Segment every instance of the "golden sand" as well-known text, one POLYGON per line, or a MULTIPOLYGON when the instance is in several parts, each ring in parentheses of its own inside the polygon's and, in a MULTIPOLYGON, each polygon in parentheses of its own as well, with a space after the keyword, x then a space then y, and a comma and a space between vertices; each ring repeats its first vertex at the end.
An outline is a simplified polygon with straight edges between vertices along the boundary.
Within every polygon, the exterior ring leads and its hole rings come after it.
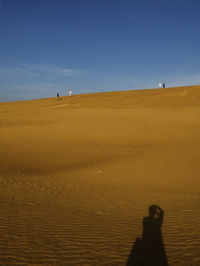
POLYGON ((16 102, 0 103, 0 222, 0 262, 6 264, 30 264, 103 265, 125 265, 133 242, 142 233, 142 219, 146 215, 149 205, 156 203, 164 209, 165 213, 163 228, 163 237, 168 260, 171 265, 200 265, 199 243, 200 239, 200 212, 199 208, 200 196, 200 86, 89 94, 16 102))

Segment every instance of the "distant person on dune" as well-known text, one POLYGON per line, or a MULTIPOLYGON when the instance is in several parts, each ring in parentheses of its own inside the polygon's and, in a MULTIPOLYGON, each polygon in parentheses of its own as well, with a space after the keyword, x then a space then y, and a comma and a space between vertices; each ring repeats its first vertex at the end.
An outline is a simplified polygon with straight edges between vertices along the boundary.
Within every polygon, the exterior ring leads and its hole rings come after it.
POLYGON ((163 88, 165 88, 165 82, 163 82, 163 88))
POLYGON ((59 93, 57 93, 57 98, 59 98, 59 93))

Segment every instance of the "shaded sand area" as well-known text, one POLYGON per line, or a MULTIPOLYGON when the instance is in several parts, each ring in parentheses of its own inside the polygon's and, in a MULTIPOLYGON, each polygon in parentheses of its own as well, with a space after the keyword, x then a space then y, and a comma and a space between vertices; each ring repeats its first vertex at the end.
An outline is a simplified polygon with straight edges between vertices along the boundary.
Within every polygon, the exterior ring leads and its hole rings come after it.
POLYGON ((159 205, 165 212, 162 231, 166 254, 170 265, 200 265, 199 245, 200 241, 200 135, 200 86, 176 88, 77 95, 70 97, 53 98, 20 102, 0 103, 0 255, 0 264, 11 265, 43 264, 68 265, 125 265, 134 242, 142 233, 142 221, 152 203, 159 205))

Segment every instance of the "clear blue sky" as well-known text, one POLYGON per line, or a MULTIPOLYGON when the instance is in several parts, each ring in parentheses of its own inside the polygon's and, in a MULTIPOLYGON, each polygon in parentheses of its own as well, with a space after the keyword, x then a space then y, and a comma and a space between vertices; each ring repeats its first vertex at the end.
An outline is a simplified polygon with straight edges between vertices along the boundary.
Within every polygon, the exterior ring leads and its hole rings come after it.
POLYGON ((54 0, 0 0, 0 101, 16 100, 55 96, 57 91, 62 95, 71 87, 75 94, 82 93, 117 90, 151 88, 158 88, 158 82, 166 80, 166 86, 172 86, 196 84, 200 84, 200 0, 194 0, 54 0))

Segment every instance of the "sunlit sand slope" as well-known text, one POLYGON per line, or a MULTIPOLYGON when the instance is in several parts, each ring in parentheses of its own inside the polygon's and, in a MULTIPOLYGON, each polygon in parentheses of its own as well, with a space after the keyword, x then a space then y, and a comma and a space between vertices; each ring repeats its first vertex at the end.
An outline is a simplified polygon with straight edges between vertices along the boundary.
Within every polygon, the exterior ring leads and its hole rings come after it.
POLYGON ((143 217, 146 213, 149 204, 156 203, 165 210, 165 219, 163 231, 168 259, 172 265, 199 265, 200 259, 197 244, 200 239, 200 230, 198 226, 200 215, 198 205, 200 198, 200 86, 187 87, 78 95, 19 102, 0 103, 0 195, 1 199, 0 230, 0 261, 6 264, 26 263, 54 263, 101 265, 125 265, 132 244, 137 236, 141 234, 143 217))

